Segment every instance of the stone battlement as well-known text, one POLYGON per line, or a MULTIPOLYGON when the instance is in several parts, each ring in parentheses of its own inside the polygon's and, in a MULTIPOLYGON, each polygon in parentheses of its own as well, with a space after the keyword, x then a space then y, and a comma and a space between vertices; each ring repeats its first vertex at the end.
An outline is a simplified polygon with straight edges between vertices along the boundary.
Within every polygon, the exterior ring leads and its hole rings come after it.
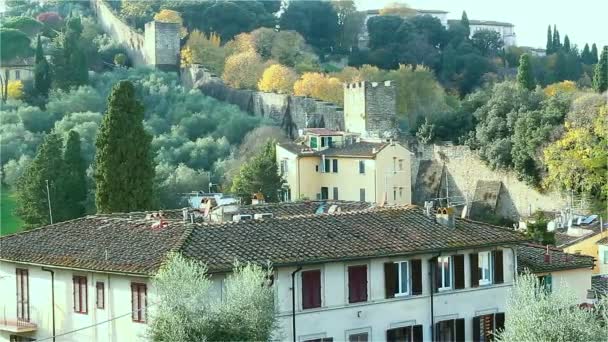
POLYGON ((384 80, 386 81, 378 82, 362 81, 356 82, 344 83, 343 85, 345 89, 367 88, 372 87, 372 88, 381 87, 394 87, 395 83, 391 80, 384 80))

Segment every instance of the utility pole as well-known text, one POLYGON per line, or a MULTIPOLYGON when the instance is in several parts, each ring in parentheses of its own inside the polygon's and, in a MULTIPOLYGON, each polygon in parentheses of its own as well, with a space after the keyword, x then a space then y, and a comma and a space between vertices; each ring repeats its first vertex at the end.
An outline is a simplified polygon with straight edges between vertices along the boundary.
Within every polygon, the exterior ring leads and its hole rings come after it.
POLYGON ((50 224, 53 224, 53 220, 52 213, 50 195, 49 184, 49 180, 46 180, 47 198, 48 206, 49 210, 50 224))

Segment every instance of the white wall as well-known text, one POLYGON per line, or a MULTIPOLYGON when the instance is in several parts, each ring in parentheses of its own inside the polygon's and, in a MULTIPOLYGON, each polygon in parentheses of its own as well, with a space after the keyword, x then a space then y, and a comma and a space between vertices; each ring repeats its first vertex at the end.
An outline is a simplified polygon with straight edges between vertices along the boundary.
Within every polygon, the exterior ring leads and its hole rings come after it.
POLYGON ((537 276, 542 276, 547 274, 551 274, 552 291, 554 292, 562 288, 566 287, 574 292, 577 298, 579 303, 583 303, 588 302, 587 297, 587 290, 591 289, 592 271, 589 267, 589 269, 578 269, 558 271, 547 273, 538 273, 537 276))
MULTIPOLYGON (((131 316, 131 282, 148 283, 147 279, 134 277, 88 272, 79 272, 61 269, 55 269, 55 309, 56 331, 57 335, 77 329, 93 325, 117 316, 127 314, 121 318, 86 329, 58 338, 61 342, 76 341, 144 341, 146 325, 141 323, 133 322, 131 316), (88 314, 75 313, 73 307, 73 291, 72 278, 75 275, 87 277, 88 314), (105 289, 105 309, 96 309, 96 281, 104 281, 105 289)), ((38 325, 36 332, 22 335, 40 339, 52 336, 51 283, 51 273, 42 270, 40 266, 19 265, 0 261, 0 320, 6 311, 7 320, 16 320, 16 268, 27 269, 29 273, 30 321, 38 325)), ((10 333, 0 331, 0 341, 8 341, 10 333)), ((154 300, 150 295, 150 288, 148 285, 148 305, 154 300)))
POLYGON ((607 250, 608 252, 608 245, 606 245, 598 244, 598 249, 599 257, 597 261, 597 265, 599 266, 599 274, 608 274, 608 258, 604 257, 607 250))
MULTIPOLYGON (((335 341, 346 340, 347 331, 363 329, 369 332, 371 340, 381 341, 386 339, 386 330, 394 327, 423 324, 424 340, 429 341, 431 337, 431 329, 430 306, 431 294, 428 274, 431 255, 420 255, 411 258, 422 258, 423 295, 385 299, 384 272, 384 262, 402 260, 408 258, 383 258, 350 262, 334 262, 318 266, 304 267, 304 270, 321 268, 322 308, 301 310, 301 272, 296 273, 296 334, 299 341, 317 336, 333 337, 335 341), (347 266, 368 264, 368 302, 348 304, 347 266)), ((513 283, 513 256, 510 249, 503 250, 505 280, 503 284, 474 288, 470 288, 469 263, 468 253, 472 250, 459 251, 458 254, 465 254, 465 289, 434 294, 434 315, 436 321, 457 318, 465 318, 466 340, 472 340, 472 318, 480 315, 505 311, 507 293, 513 283)), ((280 268, 275 282, 281 326, 282 340, 292 340, 291 281, 291 274, 296 268, 280 268)))

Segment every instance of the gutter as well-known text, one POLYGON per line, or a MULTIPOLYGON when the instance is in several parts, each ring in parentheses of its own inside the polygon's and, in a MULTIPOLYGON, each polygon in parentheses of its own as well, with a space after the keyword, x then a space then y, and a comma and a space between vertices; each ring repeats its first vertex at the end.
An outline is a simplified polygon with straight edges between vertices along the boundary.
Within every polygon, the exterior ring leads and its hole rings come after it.
POLYGON ((153 274, 139 273, 112 271, 89 269, 75 267, 61 266, 49 264, 44 264, 28 262, 21 261, 2 258, 0 260, 5 262, 12 263, 42 267, 43 268, 50 267, 58 269, 85 272, 89 272, 118 275, 135 277, 150 278, 154 276, 153 274))
POLYGON ((51 299, 52 311, 51 309, 52 315, 52 338, 53 342, 55 342, 56 336, 56 331, 55 310, 55 303, 54 286, 55 274, 53 270, 43 267, 42 266, 42 270, 45 271, 50 272, 51 276, 51 299))

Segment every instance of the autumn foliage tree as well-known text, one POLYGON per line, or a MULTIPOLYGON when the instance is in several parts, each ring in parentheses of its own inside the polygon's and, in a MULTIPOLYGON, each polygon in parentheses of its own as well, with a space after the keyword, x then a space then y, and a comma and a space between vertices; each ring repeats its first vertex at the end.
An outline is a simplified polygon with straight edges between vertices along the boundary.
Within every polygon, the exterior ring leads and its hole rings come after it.
POLYGON ((166 23, 174 23, 180 25, 180 37, 183 38, 188 34, 187 28, 183 26, 183 20, 180 13, 176 11, 167 9, 163 9, 152 18, 156 21, 166 23))
POLYGON ((300 79, 294 83, 294 95, 303 96, 308 96, 334 103, 343 104, 343 89, 342 82, 336 77, 331 77, 321 73, 309 72, 303 74, 300 79))
POLYGON ((292 69, 280 64, 274 64, 265 69, 258 83, 258 89, 265 92, 274 92, 286 94, 291 94, 293 90, 293 86, 297 78, 296 73, 292 69))
POLYGON ((196 63, 204 66, 214 73, 219 75, 223 72, 226 56, 225 48, 221 46, 221 37, 215 33, 206 34, 198 30, 194 30, 189 35, 185 46, 182 50, 182 60, 185 65, 196 63))
POLYGON ((251 50, 232 55, 227 58, 222 77, 226 84, 236 88, 256 89, 258 82, 264 71, 264 64, 260 56, 254 51, 251 50))

